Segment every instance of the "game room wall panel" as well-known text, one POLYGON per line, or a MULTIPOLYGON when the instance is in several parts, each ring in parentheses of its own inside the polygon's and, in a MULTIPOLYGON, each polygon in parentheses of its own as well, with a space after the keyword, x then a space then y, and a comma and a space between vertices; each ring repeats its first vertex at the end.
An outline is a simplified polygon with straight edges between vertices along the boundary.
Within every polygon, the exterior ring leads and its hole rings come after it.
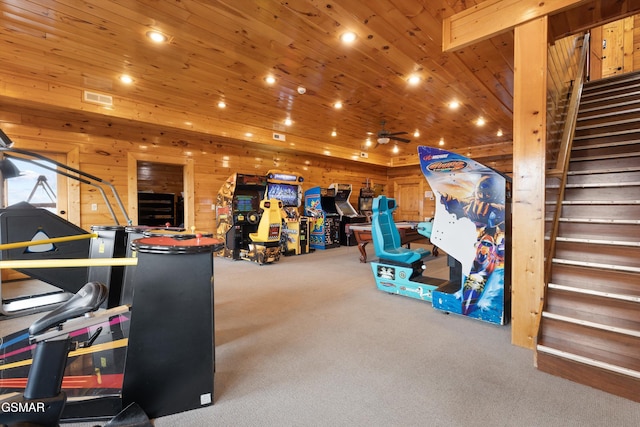
MULTIPOLYGON (((350 203, 357 205, 357 193, 367 180, 387 185, 386 168, 324 156, 304 156, 291 152, 249 149, 248 144, 233 144, 223 141, 212 141, 181 132, 162 131, 150 127, 117 125, 109 127, 97 120, 90 136, 84 133, 86 124, 70 122, 68 126, 69 131, 62 131, 49 118, 23 115, 14 118, 18 123, 2 125, 18 148, 33 150, 48 149, 52 144, 63 143, 68 147, 78 146, 79 152, 78 168, 109 181, 113 184, 123 200, 124 205, 128 206, 128 179, 127 157, 129 153, 180 159, 194 159, 194 206, 195 226, 202 230, 213 230, 215 226, 215 213, 212 208, 218 189, 231 173, 237 172, 266 174, 269 169, 273 169, 273 158, 277 156, 280 168, 297 172, 305 176, 304 190, 318 185, 326 186, 333 182, 351 183, 355 190, 350 203), (228 166, 221 168, 223 155, 229 157, 228 166)), ((95 224, 108 224, 113 222, 100 194, 92 187, 80 184, 80 226, 86 229, 95 224), (91 204, 98 204, 98 211, 91 211, 91 204)))

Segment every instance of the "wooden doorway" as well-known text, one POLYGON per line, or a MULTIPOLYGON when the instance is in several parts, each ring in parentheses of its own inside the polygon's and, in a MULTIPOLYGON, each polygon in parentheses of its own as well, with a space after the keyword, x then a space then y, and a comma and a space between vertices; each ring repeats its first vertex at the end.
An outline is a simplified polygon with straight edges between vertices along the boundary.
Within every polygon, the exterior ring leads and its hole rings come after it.
POLYGON ((597 36, 592 39, 592 57, 600 57, 601 60, 599 70, 591 73, 592 79, 598 78, 597 74, 600 74, 599 78, 604 78, 633 71, 633 60, 634 40, 633 42, 634 17, 630 17, 624 19, 612 22, 593 30, 592 33, 597 36))
POLYGON ((166 225, 173 227, 184 227, 184 186, 183 182, 184 166, 179 165, 146 161, 138 161, 137 166, 138 198, 138 220, 140 225, 147 225, 151 226, 166 225))
POLYGON ((422 176, 415 178, 404 178, 394 181, 394 197, 398 206, 394 216, 394 221, 424 221, 424 215, 423 201, 424 197, 424 180, 422 176))
MULTIPOLYGON (((132 222, 137 225, 144 225, 139 221, 138 201, 138 191, 143 188, 139 186, 138 179, 139 164, 146 165, 144 164, 157 165, 155 167, 162 171, 162 165, 168 165, 164 170, 172 170, 182 172, 182 189, 181 193, 183 204, 183 215, 182 222, 176 225, 182 225, 187 229, 193 226, 196 227, 195 220, 194 190, 195 186, 194 177, 194 164, 192 158, 177 158, 166 156, 149 155, 138 153, 129 153, 128 160, 128 208, 132 222)), ((162 190, 174 188, 173 185, 158 183, 159 187, 154 187, 162 190)), ((143 186, 150 185, 146 183, 140 182, 143 186)))

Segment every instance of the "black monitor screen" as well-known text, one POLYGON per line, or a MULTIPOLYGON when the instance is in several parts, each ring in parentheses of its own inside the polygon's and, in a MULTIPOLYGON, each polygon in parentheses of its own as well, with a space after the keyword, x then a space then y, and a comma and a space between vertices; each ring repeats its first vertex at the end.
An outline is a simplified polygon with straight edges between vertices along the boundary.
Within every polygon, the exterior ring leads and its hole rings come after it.
POLYGON ((362 211, 370 211, 372 210, 372 206, 373 198, 360 198, 359 201, 359 210, 362 211))
POLYGON ((267 198, 274 198, 281 201, 285 207, 296 207, 300 206, 299 194, 298 191, 299 187, 297 185, 283 184, 279 184, 269 183, 267 190, 267 198))

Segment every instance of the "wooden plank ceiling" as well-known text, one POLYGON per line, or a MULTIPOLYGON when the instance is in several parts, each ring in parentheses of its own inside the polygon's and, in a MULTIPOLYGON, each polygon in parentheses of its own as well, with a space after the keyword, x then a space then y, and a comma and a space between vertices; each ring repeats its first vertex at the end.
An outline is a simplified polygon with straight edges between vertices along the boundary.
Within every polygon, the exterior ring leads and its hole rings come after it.
MULTIPOLYGON (((513 33, 509 31, 452 53, 442 53, 442 20, 480 2, 472 0, 281 1, 235 0, 202 1, 112 0, 6 0, 0 2, 0 110, 43 115, 62 126, 69 122, 83 123, 82 132, 106 132, 123 125, 155 126, 159 131, 158 142, 163 143, 160 130, 170 128, 189 134, 204 134, 210 139, 250 141, 280 150, 292 150, 390 166, 416 163, 416 145, 437 145, 442 139, 444 147, 480 158, 495 159, 510 157, 513 119, 513 33), (393 153, 394 142, 376 147, 376 135, 383 123, 389 132, 405 131, 410 143, 398 143, 399 153, 393 153), (83 100, 84 90, 113 97, 113 106, 108 108, 83 100), (152 44, 145 34, 154 29, 168 36, 167 43, 152 44), (358 36, 352 44, 343 44, 339 36, 350 30, 358 36), (133 77, 130 85, 119 81, 122 74, 133 77), (448 108, 451 101, 461 102, 456 111, 448 108), (407 79, 414 75, 420 79, 414 87, 407 79), (276 82, 270 86, 264 79, 271 74, 276 82), (484 127, 476 125, 479 117, 485 121, 484 127), (285 136, 274 140, 274 132, 285 136), (366 147, 367 137, 374 145, 366 147), (340 100, 342 109, 333 107, 340 100), (227 107, 217 107, 222 100, 227 107)), ((637 8, 636 1, 582 1, 579 16, 570 10, 551 18, 552 38, 588 28, 594 22, 608 20, 637 8)))

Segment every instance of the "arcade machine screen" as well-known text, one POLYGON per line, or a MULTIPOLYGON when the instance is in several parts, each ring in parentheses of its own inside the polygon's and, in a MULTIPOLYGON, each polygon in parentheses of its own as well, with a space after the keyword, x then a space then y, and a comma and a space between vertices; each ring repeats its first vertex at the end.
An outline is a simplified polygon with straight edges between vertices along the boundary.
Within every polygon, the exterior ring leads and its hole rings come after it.
POLYGON ((274 198, 282 201, 285 207, 296 207, 300 206, 300 201, 298 197, 298 185, 285 184, 275 183, 271 183, 268 185, 267 198, 274 198))
POLYGON ((335 200, 335 196, 321 196, 321 205, 323 210, 328 214, 334 214, 339 215, 339 214, 336 207, 335 200))
POLYGON ((238 194, 234 200, 234 211, 237 212, 245 213, 253 211, 259 211, 259 197, 255 194, 250 195, 246 195, 238 194))
POLYGON ((373 198, 365 197, 367 198, 361 197, 359 201, 359 209, 361 212, 366 211, 372 211, 373 202, 373 198))
POLYGON ((343 214, 344 215, 348 217, 356 216, 358 215, 351 205, 348 200, 344 201, 337 202, 338 207, 339 207, 343 214))

